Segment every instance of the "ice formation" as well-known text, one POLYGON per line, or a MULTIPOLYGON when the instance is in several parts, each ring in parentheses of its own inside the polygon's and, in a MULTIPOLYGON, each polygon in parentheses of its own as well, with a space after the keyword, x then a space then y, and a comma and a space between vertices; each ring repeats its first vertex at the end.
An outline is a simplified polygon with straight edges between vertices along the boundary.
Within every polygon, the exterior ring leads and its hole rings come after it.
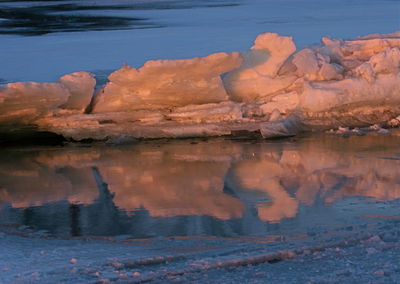
POLYGON ((280 36, 273 33, 265 33, 257 37, 253 46, 248 52, 244 53, 244 60, 242 65, 238 68, 227 74, 224 78, 224 83, 231 99, 239 101, 253 101, 265 96, 273 94, 290 86, 295 81, 296 77, 292 74, 288 75, 278 76, 278 72, 287 59, 296 49, 292 39, 293 38, 280 36))
POLYGON ((60 78, 59 82, 68 89, 70 95, 66 103, 62 105, 62 108, 69 109, 74 109, 82 111, 89 105, 93 96, 94 88, 96 84, 96 81, 93 75, 87 72, 76 72, 74 73, 65 75, 60 78))
POLYGON ((76 110, 82 112, 89 104, 91 100, 96 82, 93 75, 87 72, 76 72, 61 77, 58 83, 47 83, 25 82, 10 83, 0 88, 0 124, 35 124, 35 120, 44 116, 49 115, 58 108, 63 109, 76 110))
POLYGON ((110 82, 106 84, 102 91, 97 96, 93 112, 97 113, 138 110, 143 109, 157 109, 174 107, 195 104, 216 103, 228 100, 228 97, 223 86, 220 75, 229 71, 238 66, 242 62, 241 55, 237 52, 232 53, 220 53, 212 54, 206 57, 178 60, 159 60, 146 62, 143 67, 136 69, 129 66, 124 66, 120 69, 112 73, 109 77, 110 82))
POLYGON ((53 109, 65 103, 70 95, 67 89, 60 84, 56 83, 17 82, 8 84, 0 90, 0 119, 1 123, 29 123, 53 109))
POLYGON ((297 51, 292 38, 272 33, 265 33, 258 36, 248 52, 218 53, 191 59, 149 61, 139 68, 125 66, 109 75, 109 82, 93 95, 95 83, 94 76, 86 72, 79 72, 63 76, 57 83, 43 83, 23 82, 7 84, 0 89, 0 126, 12 124, 32 124, 44 131, 50 131, 77 140, 88 138, 117 140, 122 137, 142 138, 236 135, 240 131, 257 132, 265 138, 294 135, 301 130, 314 129, 327 129, 341 127, 363 127, 375 124, 394 127, 400 112, 400 32, 389 34, 374 34, 351 40, 335 40, 322 37, 322 44, 297 51))

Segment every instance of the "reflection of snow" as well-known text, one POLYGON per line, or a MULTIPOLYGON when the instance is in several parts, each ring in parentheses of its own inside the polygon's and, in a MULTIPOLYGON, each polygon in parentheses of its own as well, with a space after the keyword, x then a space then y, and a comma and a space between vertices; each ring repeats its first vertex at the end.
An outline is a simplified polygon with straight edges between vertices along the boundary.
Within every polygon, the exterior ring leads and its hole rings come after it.
POLYGON ((134 217, 136 210, 145 209, 150 217, 209 216, 222 220, 238 220, 245 223, 256 223, 260 221, 276 222, 296 217, 301 206, 313 207, 321 200, 327 204, 353 196, 365 196, 381 201, 390 201, 400 198, 400 185, 397 171, 400 161, 397 157, 391 158, 390 153, 397 150, 397 136, 356 136, 345 139, 331 136, 318 136, 318 140, 300 140, 296 148, 289 145, 273 144, 250 144, 220 141, 191 144, 186 141, 162 144, 156 142, 119 148, 73 148, 36 152, 26 152, 3 151, 0 163, 0 204, 9 204, 15 208, 44 205, 65 200, 72 204, 104 204, 92 210, 121 210, 134 217), (250 206, 258 211, 258 216, 252 216, 249 210, 250 206), (107 186, 106 193, 102 188, 103 181, 107 186), (248 208, 245 200, 251 200, 248 208), (362 160, 359 155, 367 156, 362 160), (269 202, 257 202, 261 199, 269 202), (96 169, 93 176, 92 169, 96 169))

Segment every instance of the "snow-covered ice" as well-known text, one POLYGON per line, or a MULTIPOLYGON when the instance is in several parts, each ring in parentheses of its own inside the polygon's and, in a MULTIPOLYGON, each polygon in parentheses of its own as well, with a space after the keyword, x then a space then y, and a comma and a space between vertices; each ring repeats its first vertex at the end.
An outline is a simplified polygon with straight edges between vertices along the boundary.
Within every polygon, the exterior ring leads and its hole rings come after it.
POLYGON ((274 33, 263 33, 256 38, 253 46, 248 52, 219 53, 189 59, 149 61, 137 69, 126 65, 109 75, 109 81, 94 94, 95 80, 92 74, 85 72, 78 72, 62 76, 58 83, 45 83, 23 82, 5 84, 0 91, 3 124, 32 124, 41 131, 49 131, 76 140, 88 139, 115 140, 122 136, 137 138, 189 137, 230 135, 238 130, 260 133, 264 138, 295 135, 298 131, 317 129, 328 129, 340 127, 364 127, 375 124, 383 126, 394 126, 393 120, 400 114, 400 32, 388 34, 371 35, 349 40, 322 38, 322 44, 297 51, 292 38, 274 33))

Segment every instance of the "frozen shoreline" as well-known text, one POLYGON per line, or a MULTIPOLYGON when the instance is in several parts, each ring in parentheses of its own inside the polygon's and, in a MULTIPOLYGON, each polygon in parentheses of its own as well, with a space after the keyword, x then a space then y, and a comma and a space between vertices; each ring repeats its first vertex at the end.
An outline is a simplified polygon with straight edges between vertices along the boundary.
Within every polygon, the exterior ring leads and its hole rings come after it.
POLYGON ((91 238, 67 240, 48 238, 24 228, 1 228, 0 243, 3 251, 0 257, 0 281, 7 283, 30 283, 35 280, 44 283, 65 282, 122 283, 141 283, 145 282, 160 283, 190 282, 207 283, 214 281, 221 283, 235 283, 239 281, 284 283, 312 282, 337 283, 338 280, 348 282, 354 281, 394 283, 400 281, 400 268, 397 261, 400 255, 398 216, 391 217, 377 216, 358 225, 340 228, 326 233, 309 236, 294 236, 283 241, 277 241, 260 238, 239 239, 209 238, 198 237, 137 240, 104 238, 91 238))
POLYGON ((291 136, 301 131, 317 129, 327 130, 340 127, 365 127, 376 125, 378 130, 382 127, 397 127, 400 123, 400 32, 388 34, 374 34, 347 41, 322 38, 322 45, 297 51, 292 38, 272 33, 258 35, 252 48, 246 52, 218 53, 190 59, 149 61, 138 69, 125 65, 109 75, 109 82, 95 92, 96 80, 92 74, 82 71, 62 76, 58 82, 52 83, 19 82, 6 84, 0 90, 0 127, 11 134, 19 128, 32 125, 40 131, 51 132, 76 141, 87 139, 117 141, 122 139, 199 137, 235 135, 238 131, 258 132, 263 138, 291 136))

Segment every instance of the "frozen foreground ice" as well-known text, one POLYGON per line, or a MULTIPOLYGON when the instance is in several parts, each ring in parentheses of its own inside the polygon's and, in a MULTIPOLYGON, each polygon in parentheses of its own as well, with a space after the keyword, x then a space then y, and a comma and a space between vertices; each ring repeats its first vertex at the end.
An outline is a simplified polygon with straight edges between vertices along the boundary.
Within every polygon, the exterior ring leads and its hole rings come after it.
POLYGON ((398 126, 400 122, 400 32, 388 34, 373 34, 350 40, 339 40, 323 37, 322 44, 297 51, 292 38, 272 33, 265 33, 258 36, 248 52, 217 53, 204 57, 176 60, 150 60, 138 69, 126 65, 109 75, 109 82, 95 91, 96 82, 93 75, 83 71, 65 75, 56 83, 19 82, 6 84, 0 90, 0 131, 9 133, 19 128, 31 127, 39 131, 56 133, 67 139, 79 140, 88 139, 117 141, 133 138, 194 137, 235 135, 244 131, 260 134, 264 138, 294 135, 303 130, 365 127, 376 124, 380 127, 398 126))
POLYGON ((377 217, 375 222, 367 226, 341 228, 337 230, 315 235, 317 242, 303 239, 302 236, 293 236, 289 246, 284 242, 275 241, 267 238, 248 239, 210 238, 181 238, 142 240, 119 240, 107 238, 78 238, 74 240, 46 238, 25 228, 16 229, 6 228, 8 234, 0 233, 1 252, 0 257, 0 283, 147 283, 287 283, 398 283, 400 279, 400 265, 399 219, 384 219, 377 217))

